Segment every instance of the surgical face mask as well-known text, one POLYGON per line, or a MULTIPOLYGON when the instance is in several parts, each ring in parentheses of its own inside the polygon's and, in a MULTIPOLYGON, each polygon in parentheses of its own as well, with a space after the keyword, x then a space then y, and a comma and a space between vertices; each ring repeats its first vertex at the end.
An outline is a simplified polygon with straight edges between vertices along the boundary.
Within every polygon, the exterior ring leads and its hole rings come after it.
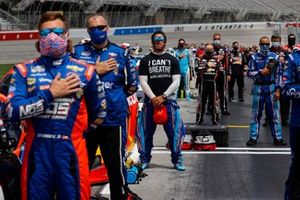
POLYGON ((61 58, 66 52, 67 47, 68 43, 68 39, 67 39, 52 32, 47 35, 43 37, 41 37, 39 43, 39 47, 41 55, 50 57, 55 58, 61 58))
POLYGON ((295 38, 293 36, 292 38, 288 38, 288 45, 290 46, 294 46, 295 44, 295 38))
POLYGON ((276 48, 279 47, 280 47, 280 42, 272 42, 272 46, 276 48))
POLYGON ((265 56, 267 56, 269 52, 269 45, 260 45, 260 53, 265 56))
POLYGON ((104 43, 107 39, 107 31, 102 30, 97 27, 94 27, 89 29, 89 34, 92 42, 96 45, 100 45, 104 43))
POLYGON ((220 44, 220 40, 214 40, 211 42, 215 45, 219 45, 220 44))

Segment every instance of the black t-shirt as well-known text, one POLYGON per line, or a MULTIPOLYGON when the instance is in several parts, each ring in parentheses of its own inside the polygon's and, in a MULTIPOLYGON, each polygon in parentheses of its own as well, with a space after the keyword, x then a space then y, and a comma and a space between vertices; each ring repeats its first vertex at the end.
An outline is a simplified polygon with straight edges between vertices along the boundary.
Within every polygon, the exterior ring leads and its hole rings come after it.
POLYGON ((151 53, 150 53, 141 60, 139 68, 139 75, 147 75, 148 77, 148 84, 153 92, 156 96, 162 95, 172 83, 172 75, 176 74, 180 74, 179 63, 177 59, 173 56, 168 53, 162 54, 163 55, 158 55, 151 53))

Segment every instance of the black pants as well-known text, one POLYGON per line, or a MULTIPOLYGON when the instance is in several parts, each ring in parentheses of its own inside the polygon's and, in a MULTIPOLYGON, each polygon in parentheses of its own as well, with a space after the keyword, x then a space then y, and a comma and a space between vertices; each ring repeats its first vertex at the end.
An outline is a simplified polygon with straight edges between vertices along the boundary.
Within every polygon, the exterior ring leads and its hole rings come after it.
POLYGON ((17 156, 11 153, 0 158, 0 184, 2 188, 4 195, 5 199, 14 200, 20 200, 21 198, 20 182, 21 164, 17 156))
POLYGON ((227 112, 228 110, 228 100, 227 100, 225 92, 226 92, 227 81, 225 72, 220 72, 216 80, 216 84, 219 100, 220 98, 220 108, 222 112, 227 112))
POLYGON ((291 126, 290 129, 290 142, 292 155, 291 158, 291 164, 288 178, 286 182, 285 199, 288 200, 295 200, 300 199, 300 127, 291 126))
POLYGON ((290 100, 285 98, 282 96, 280 96, 280 104, 281 120, 283 122, 285 122, 289 120, 290 108, 290 100))
POLYGON ((239 99, 243 99, 244 85, 244 78, 243 74, 239 75, 241 74, 233 74, 231 77, 230 81, 228 82, 228 86, 229 98, 233 99, 234 97, 234 89, 235 81, 237 82, 238 92, 238 97, 239 99))
POLYGON ((101 155, 104 161, 108 174, 110 186, 111 200, 124 200, 124 193, 123 189, 125 185, 124 175, 122 169, 123 160, 122 155, 122 139, 121 126, 99 126, 96 130, 87 134, 87 145, 89 161, 90 168, 95 160, 95 155, 98 145, 100 145, 101 155))
MULTIPOLYGON (((211 112, 212 118, 212 122, 217 122, 218 120, 218 116, 217 105, 218 107, 217 100, 216 89, 216 85, 215 81, 210 81, 206 82, 204 81, 200 84, 202 85, 203 83, 203 89, 202 87, 199 93, 200 97, 199 106, 198 104, 199 117, 203 119, 205 111, 205 107, 208 99, 208 107, 210 108, 209 111, 211 112)), ((198 121, 198 119, 195 120, 198 121)))

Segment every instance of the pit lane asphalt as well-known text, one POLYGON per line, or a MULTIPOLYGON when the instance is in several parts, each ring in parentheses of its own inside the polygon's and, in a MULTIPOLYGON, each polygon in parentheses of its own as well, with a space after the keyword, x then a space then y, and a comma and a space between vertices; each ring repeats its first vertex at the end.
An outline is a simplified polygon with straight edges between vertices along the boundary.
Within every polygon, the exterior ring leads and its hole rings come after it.
MULTIPOLYGON (((201 200, 214 199, 219 200, 239 199, 268 200, 283 199, 284 187, 284 183, 287 177, 290 162, 290 158, 288 146, 282 148, 273 146, 269 128, 261 127, 261 131, 259 141, 257 146, 253 148, 247 149, 245 144, 249 137, 249 130, 248 126, 251 118, 251 101, 250 90, 252 82, 246 78, 245 103, 238 102, 228 104, 232 115, 222 117, 221 122, 224 125, 233 125, 242 126, 239 128, 229 128, 229 148, 221 149, 211 152, 203 152, 189 151, 184 154, 185 163, 187 170, 183 172, 179 172, 173 169, 170 159, 169 151, 164 148, 166 142, 166 137, 163 131, 162 127, 158 127, 157 131, 154 137, 154 148, 150 168, 144 171, 149 175, 138 184, 129 186, 133 191, 137 193, 145 200, 201 200)), ((34 41, 19 41, 17 42, 0 42, 0 63, 17 63, 38 56, 34 48, 34 41)), ((262 35, 272 35, 272 30, 258 31, 241 31, 221 32, 223 36, 223 41, 229 43, 236 40, 241 42, 241 44, 257 44, 257 42, 262 35)), ((191 33, 168 33, 168 46, 175 46, 179 38, 186 38, 187 43, 192 42, 210 41, 213 32, 199 33, 201 32, 195 32, 191 33)), ((112 37, 112 41, 117 43, 126 42, 133 44, 137 41, 144 49, 145 54, 150 45, 149 41, 150 35, 144 35, 142 36, 132 36, 112 37)), ((195 118, 196 101, 194 98, 190 103, 183 100, 179 100, 182 115, 184 122, 194 122, 195 118)), ((288 142, 288 128, 283 128, 283 138, 288 142)), ((207 123, 209 123, 210 116, 206 116, 207 123)))

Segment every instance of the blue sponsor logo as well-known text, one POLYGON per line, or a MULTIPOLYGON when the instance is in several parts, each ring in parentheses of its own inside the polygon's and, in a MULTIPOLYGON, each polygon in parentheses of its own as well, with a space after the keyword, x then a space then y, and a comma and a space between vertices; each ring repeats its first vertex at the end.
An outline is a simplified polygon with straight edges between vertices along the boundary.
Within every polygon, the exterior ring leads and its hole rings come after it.
POLYGON ((162 27, 144 27, 142 28, 120 28, 115 30, 114 35, 126 35, 143 34, 148 34, 156 32, 154 31, 162 30, 162 27))

